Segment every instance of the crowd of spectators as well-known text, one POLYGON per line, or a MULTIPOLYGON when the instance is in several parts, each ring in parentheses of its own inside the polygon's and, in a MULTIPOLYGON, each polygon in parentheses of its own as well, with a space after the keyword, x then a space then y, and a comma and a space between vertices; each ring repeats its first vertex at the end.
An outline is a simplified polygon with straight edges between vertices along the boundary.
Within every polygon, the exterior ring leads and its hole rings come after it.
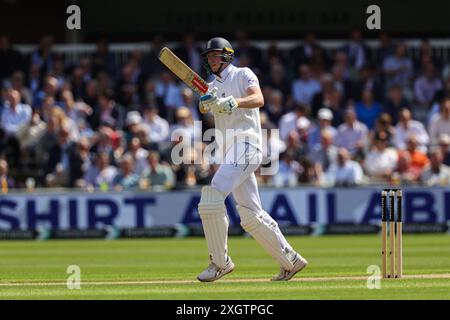
MULTIPOLYGON (((422 41, 418 56, 412 57, 403 41, 391 39, 387 33, 380 33, 378 48, 369 50, 359 30, 354 30, 337 51, 322 48, 313 33, 308 33, 294 48, 282 49, 273 41, 265 50, 252 45, 244 32, 237 32, 235 39, 230 39, 235 49, 234 64, 239 67, 249 67, 258 75, 266 104, 260 109, 262 128, 269 130, 267 150, 263 168, 276 165, 278 169, 273 175, 257 174, 260 184, 280 187, 304 184, 320 186, 349 186, 367 184, 443 185, 450 184, 450 62, 438 55, 427 39, 422 41), (280 128, 279 135, 271 134, 271 130, 280 128), (280 152, 279 158, 273 154, 280 152)), ((104 38, 97 41, 95 52, 81 58, 75 63, 69 63, 64 56, 54 53, 52 36, 44 36, 29 55, 15 50, 7 35, 0 35, 0 179, 2 192, 12 188, 35 187, 63 187, 108 190, 120 190, 157 188, 168 189, 181 189, 209 184, 218 164, 194 161, 207 147, 183 149, 188 163, 176 164, 171 159, 171 151, 181 144, 202 137, 193 122, 201 119, 203 132, 214 127, 213 116, 198 113, 198 97, 158 61, 157 54, 166 43, 160 35, 153 38, 150 52, 132 51, 124 63, 119 63, 104 38), (170 139, 175 129, 185 134, 183 139, 170 139)), ((207 77, 202 67, 201 44, 193 34, 187 34, 173 51, 202 76, 207 77)))

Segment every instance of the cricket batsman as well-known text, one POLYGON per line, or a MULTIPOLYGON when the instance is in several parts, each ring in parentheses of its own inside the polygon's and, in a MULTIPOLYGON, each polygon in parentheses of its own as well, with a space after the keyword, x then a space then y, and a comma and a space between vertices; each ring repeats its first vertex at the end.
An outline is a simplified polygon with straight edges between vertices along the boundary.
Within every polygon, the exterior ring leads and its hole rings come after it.
POLYGON ((231 64, 234 56, 234 51, 230 43, 225 39, 217 37, 209 40, 202 55, 206 69, 214 75, 214 80, 210 83, 208 92, 200 98, 199 108, 202 113, 213 112, 215 123, 216 141, 219 150, 224 150, 223 161, 212 180, 211 185, 202 188, 198 211, 201 218, 211 263, 198 277, 198 281, 207 282, 215 281, 234 270, 234 264, 228 253, 227 244, 229 220, 224 202, 226 197, 232 192, 237 204, 236 208, 241 220, 241 225, 279 264, 281 268, 280 273, 271 280, 276 281, 287 281, 307 266, 307 261, 291 247, 281 232, 277 224, 269 214, 262 209, 255 173, 262 160, 262 134, 260 122, 259 109, 265 103, 256 75, 248 68, 239 68, 231 64))

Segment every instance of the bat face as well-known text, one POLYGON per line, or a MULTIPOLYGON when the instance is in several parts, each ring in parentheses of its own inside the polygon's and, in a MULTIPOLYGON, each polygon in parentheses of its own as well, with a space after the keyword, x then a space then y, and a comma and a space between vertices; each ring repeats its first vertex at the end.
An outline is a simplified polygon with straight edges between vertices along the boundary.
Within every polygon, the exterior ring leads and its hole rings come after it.
POLYGON ((203 79, 189 67, 180 59, 168 48, 164 46, 161 50, 159 54, 159 60, 179 78, 195 92, 200 95, 204 95, 208 90, 208 86, 207 82, 203 79))

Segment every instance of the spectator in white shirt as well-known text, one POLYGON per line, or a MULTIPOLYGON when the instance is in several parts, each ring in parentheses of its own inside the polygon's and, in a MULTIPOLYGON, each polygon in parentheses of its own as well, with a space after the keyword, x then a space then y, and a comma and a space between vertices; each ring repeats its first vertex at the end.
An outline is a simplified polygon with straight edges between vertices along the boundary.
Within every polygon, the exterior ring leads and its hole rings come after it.
POLYGON ((364 167, 368 175, 373 182, 385 182, 385 183, 390 181, 390 177, 397 165, 398 158, 398 154, 394 148, 388 146, 389 140, 389 136, 387 132, 383 131, 378 131, 374 138, 373 145, 371 149, 368 153, 365 159, 364 163, 364 167))
POLYGON ((149 133, 151 142, 159 143, 163 142, 168 141, 169 135, 169 123, 158 115, 158 108, 154 106, 150 106, 145 108, 144 109, 144 120, 143 120, 145 124, 149 125, 150 129, 149 133))
POLYGON ((88 169, 84 177, 85 185, 88 189, 99 188, 103 190, 107 190, 113 188, 114 179, 118 173, 118 169, 110 164, 110 158, 108 153, 102 152, 97 154, 95 164, 93 162, 88 169))
POLYGON ((310 105, 315 94, 322 90, 320 82, 313 78, 312 77, 310 69, 308 65, 299 65, 299 73, 300 77, 292 83, 292 95, 295 103, 304 104, 310 105))
POLYGON ((313 168, 314 174, 320 182, 323 173, 327 171, 331 164, 335 163, 337 158, 338 149, 333 143, 334 134, 328 129, 324 129, 319 132, 321 132, 321 142, 309 150, 308 157, 309 161, 313 164, 313 168))
POLYGON ((429 130, 431 142, 433 144, 437 144, 440 134, 446 134, 450 135, 450 98, 448 97, 441 102, 441 109, 439 113, 433 116, 430 123, 429 130))
POLYGON ((140 138, 136 137, 132 138, 128 146, 128 152, 124 155, 128 155, 133 158, 134 166, 133 172, 139 176, 141 175, 148 166, 147 159, 148 155, 148 151, 141 147, 141 143, 139 139, 140 138))
POLYGON ((325 177, 324 185, 329 185, 337 187, 341 186, 342 187, 354 186, 362 184, 364 176, 363 171, 359 163, 350 159, 350 155, 347 149, 343 148, 339 148, 337 156, 337 162, 331 165, 325 174, 324 179, 325 177))
POLYGON ((418 145, 418 150, 424 153, 428 152, 427 151, 427 145, 429 141, 429 137, 427 132, 425 128, 421 122, 412 119, 411 110, 404 108, 399 112, 399 121, 396 126, 394 141, 395 149, 401 150, 406 148, 406 141, 409 136, 413 135, 416 137, 418 145))
POLYGON ((350 107, 346 110, 345 115, 345 122, 338 127, 336 136, 335 143, 338 147, 344 148, 348 150, 352 156, 355 156, 357 153, 362 152, 367 148, 368 138, 368 129, 366 125, 356 119, 356 113, 354 109, 350 107))
POLYGON ((30 106, 25 104, 20 103, 21 97, 19 91, 13 89, 9 89, 7 95, 7 100, 3 109, 1 116, 1 128, 5 131, 7 135, 14 136, 19 130, 23 126, 27 125, 31 121, 32 110, 30 106))
POLYGON ((283 186, 293 187, 297 185, 299 176, 304 169, 299 162, 295 160, 295 155, 293 151, 289 150, 281 154, 280 158, 279 169, 277 173, 273 178, 274 186, 279 187, 285 187, 283 186))
POLYGON ((420 177, 422 184, 429 186, 448 186, 450 183, 450 169, 447 165, 443 164, 443 154, 441 149, 437 148, 431 151, 429 157, 430 157, 430 161, 429 165, 425 168, 420 177))
POLYGON ((278 126, 280 129, 280 138, 284 141, 286 141, 290 133, 297 130, 297 125, 298 119, 302 118, 304 122, 309 122, 306 116, 307 114, 308 106, 295 104, 294 106, 294 110, 282 116, 279 122, 278 126))

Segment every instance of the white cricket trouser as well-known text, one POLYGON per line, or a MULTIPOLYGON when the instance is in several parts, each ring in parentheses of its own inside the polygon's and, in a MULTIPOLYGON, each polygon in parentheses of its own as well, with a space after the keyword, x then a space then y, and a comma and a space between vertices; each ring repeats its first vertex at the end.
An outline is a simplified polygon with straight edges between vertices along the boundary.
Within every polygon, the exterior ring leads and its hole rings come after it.
MULTIPOLYGON (((220 192, 225 198, 232 193, 238 208, 238 212, 241 218, 241 224, 263 247, 268 252, 278 261, 281 266, 288 270, 292 269, 292 264, 287 255, 294 250, 293 249, 282 234, 277 224, 269 214, 262 209, 262 207, 257 185, 257 181, 254 173, 262 162, 262 152, 255 147, 247 143, 239 143, 230 148, 225 156, 224 162, 219 168, 212 180, 211 186, 220 192)), ((221 257, 220 261, 224 261, 225 257, 221 257)))

